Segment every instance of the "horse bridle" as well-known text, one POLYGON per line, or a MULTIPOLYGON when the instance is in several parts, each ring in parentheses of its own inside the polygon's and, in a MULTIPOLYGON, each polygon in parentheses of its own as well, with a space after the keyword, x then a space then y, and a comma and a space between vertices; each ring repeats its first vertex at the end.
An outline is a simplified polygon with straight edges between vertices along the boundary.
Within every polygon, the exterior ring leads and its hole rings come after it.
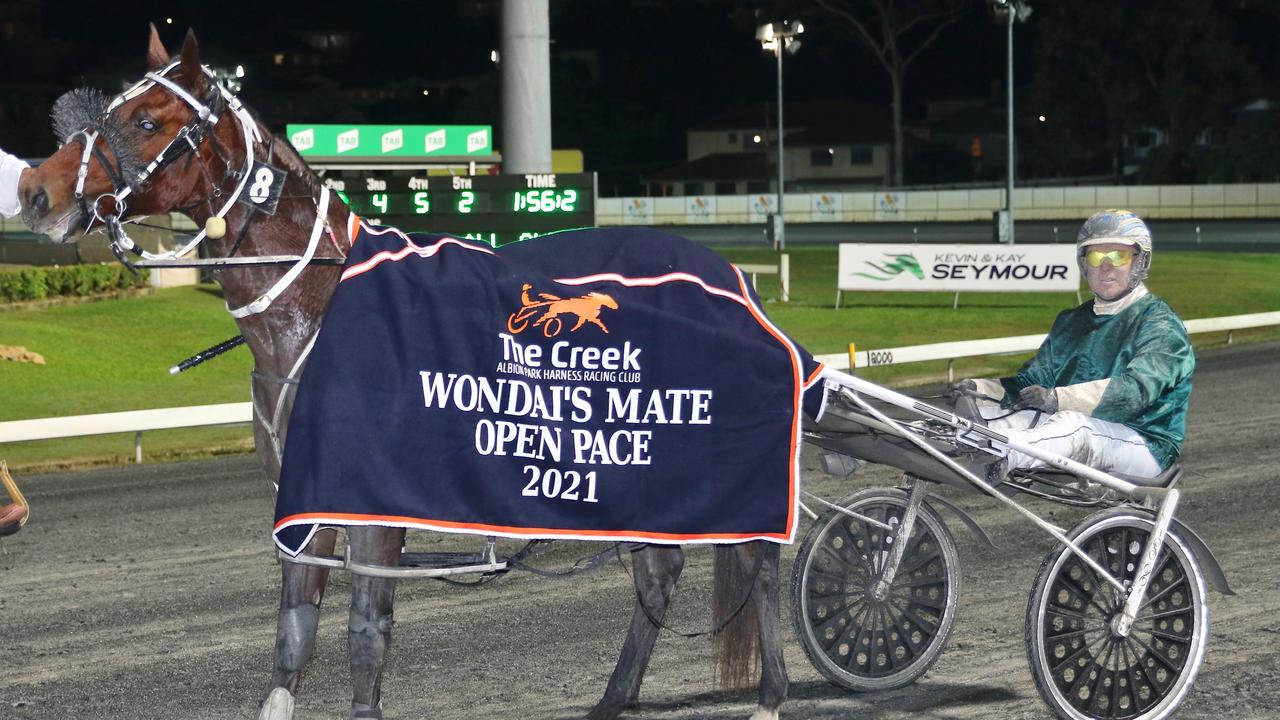
MULTIPOLYGON (((144 78, 114 98, 106 108, 107 115, 126 102, 157 86, 167 89, 192 109, 194 115, 130 183, 123 176, 124 168, 114 168, 96 143, 100 131, 85 128, 75 132, 69 140, 80 135, 84 143, 74 194, 81 211, 87 217, 86 231, 96 219, 106 227, 112 251, 121 262, 130 267, 236 267, 289 264, 294 265, 270 288, 246 306, 227 309, 235 319, 263 312, 285 291, 307 266, 314 263, 341 264, 345 258, 315 258, 321 232, 327 227, 328 188, 324 185, 316 202, 317 214, 307 248, 302 255, 281 255, 240 258, 182 259, 207 237, 207 225, 182 247, 161 253, 152 253, 139 247, 125 231, 126 200, 136 187, 143 187, 155 172, 189 153, 194 157, 205 139, 210 138, 225 109, 230 109, 240 124, 245 147, 244 166, 239 170, 227 169, 224 179, 236 178, 236 188, 212 217, 223 218, 239 200, 248 182, 255 159, 254 147, 264 139, 248 109, 216 77, 209 68, 202 66, 201 70, 209 81, 211 89, 208 102, 202 102, 166 75, 181 63, 179 59, 157 72, 148 72, 144 78), (96 158, 112 182, 114 191, 97 196, 90 209, 83 193, 91 158, 96 158), (105 199, 115 207, 105 212, 99 209, 105 199), (127 260, 126 250, 143 260, 139 263, 127 260)), ((213 197, 222 195, 218 185, 214 184, 213 197)))

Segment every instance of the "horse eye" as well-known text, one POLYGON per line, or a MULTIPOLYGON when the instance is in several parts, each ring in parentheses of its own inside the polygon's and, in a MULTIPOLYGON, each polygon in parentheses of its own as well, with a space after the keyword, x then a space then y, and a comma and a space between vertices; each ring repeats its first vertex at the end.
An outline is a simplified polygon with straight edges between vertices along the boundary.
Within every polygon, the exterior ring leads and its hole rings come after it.
POLYGON ((137 122, 137 126, 148 133, 155 132, 158 126, 156 122, 150 119, 142 119, 137 122))

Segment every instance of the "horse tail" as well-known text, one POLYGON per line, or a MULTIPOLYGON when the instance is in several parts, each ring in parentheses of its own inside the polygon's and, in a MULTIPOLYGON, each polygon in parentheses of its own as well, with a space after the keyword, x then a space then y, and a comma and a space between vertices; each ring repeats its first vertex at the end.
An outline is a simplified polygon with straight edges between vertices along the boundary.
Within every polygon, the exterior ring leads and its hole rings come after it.
POLYGON ((740 546, 732 545, 717 545, 715 549, 713 611, 712 625, 719 630, 712 636, 719 687, 725 690, 746 690, 755 687, 758 675, 759 651, 759 622, 757 605, 750 596, 758 574, 749 565, 759 566, 756 562, 744 563, 743 560, 755 560, 755 555, 760 552, 757 541, 740 546))

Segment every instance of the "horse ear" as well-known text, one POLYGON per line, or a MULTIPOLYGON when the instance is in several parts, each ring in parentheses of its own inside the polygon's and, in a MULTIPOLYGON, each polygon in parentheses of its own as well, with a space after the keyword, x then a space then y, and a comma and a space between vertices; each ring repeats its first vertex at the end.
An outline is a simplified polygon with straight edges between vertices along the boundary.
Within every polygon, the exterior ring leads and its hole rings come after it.
POLYGON ((170 60, 170 56, 159 37, 158 31, 154 23, 150 23, 150 35, 146 59, 147 61, 148 70, 152 72, 159 71, 169 64, 170 60))
POLYGON ((198 93, 202 91, 204 86, 204 73, 201 65, 199 48, 194 31, 189 29, 180 52, 180 73, 185 80, 188 88, 194 92, 198 93))

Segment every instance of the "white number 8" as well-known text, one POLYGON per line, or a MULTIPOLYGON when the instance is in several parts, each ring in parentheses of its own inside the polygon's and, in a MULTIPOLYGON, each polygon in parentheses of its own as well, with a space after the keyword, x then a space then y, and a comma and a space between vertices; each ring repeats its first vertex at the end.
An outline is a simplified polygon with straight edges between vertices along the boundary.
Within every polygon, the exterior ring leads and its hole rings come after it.
POLYGON ((268 199, 274 180, 274 175, 269 167, 260 167, 256 172, 254 176, 254 182, 249 189, 250 198, 254 203, 259 204, 264 202, 268 199))

